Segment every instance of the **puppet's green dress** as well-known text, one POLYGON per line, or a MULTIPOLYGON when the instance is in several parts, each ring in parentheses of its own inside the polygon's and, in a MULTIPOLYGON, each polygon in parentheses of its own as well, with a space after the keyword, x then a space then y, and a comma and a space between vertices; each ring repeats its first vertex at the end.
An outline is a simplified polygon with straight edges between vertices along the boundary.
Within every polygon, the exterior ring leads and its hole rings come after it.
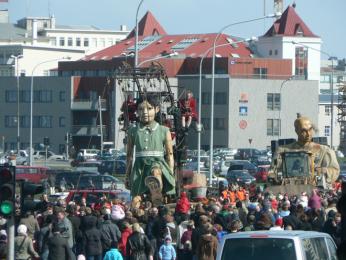
POLYGON ((160 168, 162 172, 163 189, 162 190, 163 194, 171 195, 175 195, 175 177, 164 157, 165 153, 165 146, 167 134, 170 130, 166 127, 161 125, 156 122, 154 122, 149 125, 143 126, 139 124, 129 129, 128 135, 135 147, 134 160, 135 160, 133 168, 129 177, 129 182, 131 189, 131 195, 134 196, 141 195, 149 191, 145 184, 145 178, 151 175, 152 169, 156 167, 160 168))

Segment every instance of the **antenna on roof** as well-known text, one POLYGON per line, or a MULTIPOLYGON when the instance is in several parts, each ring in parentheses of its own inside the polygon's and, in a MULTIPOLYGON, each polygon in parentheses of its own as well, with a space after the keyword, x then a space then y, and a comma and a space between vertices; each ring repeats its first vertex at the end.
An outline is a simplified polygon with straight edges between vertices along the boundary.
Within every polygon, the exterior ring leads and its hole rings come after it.
POLYGON ((296 3, 297 2, 293 1, 292 6, 294 8, 296 8, 296 3))
POLYGON ((48 17, 52 16, 51 15, 51 4, 50 0, 48 0, 48 17))

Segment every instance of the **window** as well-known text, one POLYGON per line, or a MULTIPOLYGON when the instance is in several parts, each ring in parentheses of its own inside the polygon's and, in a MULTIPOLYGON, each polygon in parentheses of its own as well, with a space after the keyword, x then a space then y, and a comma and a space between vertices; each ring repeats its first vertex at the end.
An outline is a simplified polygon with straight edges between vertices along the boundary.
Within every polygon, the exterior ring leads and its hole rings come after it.
POLYGON ((81 39, 82 38, 78 37, 76 39, 76 46, 79 47, 81 46, 81 39))
POLYGON ((280 133, 280 120, 278 119, 267 119, 267 136, 278 136, 280 133))
POLYGON ((52 128, 52 116, 34 116, 33 121, 33 127, 36 128, 52 128))
POLYGON ((68 46, 73 46, 73 41, 72 37, 68 37, 68 46))
POLYGON ((61 102, 65 102, 66 98, 66 92, 64 91, 60 91, 59 94, 59 101, 61 102))
POLYGON ((274 110, 280 110, 281 108, 281 97, 279 93, 267 93, 267 110, 273 111, 274 110))
POLYGON ((302 239, 303 245, 303 249, 305 253, 306 260, 323 259, 329 259, 328 252, 325 241, 324 242, 325 238, 321 237, 317 237, 319 238, 310 238, 302 239))
POLYGON ((9 103, 13 103, 17 102, 17 91, 15 90, 6 90, 5 94, 6 96, 6 102, 9 103))
POLYGON ((324 129, 324 136, 330 136, 330 126, 325 126, 324 129))
POLYGON ((210 118, 201 118, 202 123, 204 131, 205 130, 209 130, 210 128, 210 118))
POLYGON ((101 38, 100 41, 100 47, 105 47, 105 38, 101 38))
POLYGON ((52 46, 56 46, 57 45, 57 41, 55 37, 51 39, 51 44, 52 46))
POLYGON ((113 45, 113 39, 112 38, 108 38, 108 45, 111 46, 113 45))
POLYGON ((278 55, 278 50, 275 50, 274 54, 277 55, 278 55))
POLYGON ((254 68, 253 73, 254 74, 254 78, 262 79, 266 79, 267 77, 267 68, 254 68))
POLYGON ((59 127, 65 127, 66 123, 65 122, 65 117, 59 117, 59 127))
POLYGON ((215 118, 214 121, 214 128, 218 130, 223 130, 227 128, 227 126, 226 119, 224 118, 215 118))
POLYGON ((39 99, 38 102, 43 103, 51 103, 52 101, 52 91, 50 90, 40 90, 38 96, 39 96, 38 99, 39 99))
POLYGON ((21 116, 20 119, 20 127, 23 128, 29 128, 30 126, 30 117, 28 116, 21 116))
POLYGON ((61 46, 65 46, 65 38, 64 37, 60 37, 59 40, 59 45, 61 46))
POLYGON ((97 38, 92 38, 91 41, 91 46, 93 47, 97 47, 97 38))
POLYGON ((87 47, 89 46, 89 38, 84 38, 84 46, 87 47))
POLYGON ((215 95, 215 101, 214 99, 215 104, 220 105, 226 105, 227 103, 227 93, 225 92, 216 92, 215 95))
POLYGON ((202 93, 202 104, 210 104, 210 100, 211 98, 210 93, 204 93, 206 92, 202 93))
POLYGON ((325 105, 325 115, 328 116, 330 115, 331 109, 331 105, 325 105))
POLYGON ((272 54, 272 50, 269 50, 269 54, 271 57, 272 54))
POLYGON ((10 128, 16 127, 17 125, 17 117, 15 116, 5 116, 5 127, 10 128))
POLYGON ((20 92, 20 101, 24 103, 30 103, 30 91, 28 90, 23 90, 21 91, 20 92))
POLYGON ((65 153, 65 145, 63 144, 59 144, 59 154, 61 154, 65 153))

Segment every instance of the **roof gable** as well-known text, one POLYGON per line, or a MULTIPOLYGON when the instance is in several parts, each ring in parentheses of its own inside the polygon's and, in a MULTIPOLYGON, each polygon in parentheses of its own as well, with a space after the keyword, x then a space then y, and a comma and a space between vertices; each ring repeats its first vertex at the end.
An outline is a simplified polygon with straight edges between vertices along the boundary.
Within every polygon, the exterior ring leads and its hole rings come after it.
MULTIPOLYGON (((141 36, 161 35, 164 35, 168 34, 166 32, 150 11, 149 10, 139 22, 138 25, 138 35, 141 36)), ((127 38, 131 38, 135 37, 135 27, 130 33, 127 38)))
POLYGON ((277 35, 285 36, 289 36, 312 37, 319 37, 313 33, 299 16, 296 12, 294 7, 290 6, 285 10, 285 11, 280 18, 276 20, 270 29, 266 32, 264 36, 269 37, 277 35))

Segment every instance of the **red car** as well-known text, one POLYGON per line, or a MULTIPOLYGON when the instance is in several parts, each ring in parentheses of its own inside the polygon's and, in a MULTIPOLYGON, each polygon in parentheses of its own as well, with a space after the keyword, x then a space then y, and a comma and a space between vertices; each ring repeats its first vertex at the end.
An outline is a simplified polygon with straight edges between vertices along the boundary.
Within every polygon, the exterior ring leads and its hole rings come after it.
POLYGON ((16 166, 16 180, 21 180, 28 181, 34 183, 41 183, 43 180, 48 178, 47 172, 48 168, 47 167, 37 166, 16 166))
POLYGON ((257 171, 255 175, 256 180, 259 182, 266 182, 268 177, 269 171, 269 167, 263 167, 259 166, 257 171))

